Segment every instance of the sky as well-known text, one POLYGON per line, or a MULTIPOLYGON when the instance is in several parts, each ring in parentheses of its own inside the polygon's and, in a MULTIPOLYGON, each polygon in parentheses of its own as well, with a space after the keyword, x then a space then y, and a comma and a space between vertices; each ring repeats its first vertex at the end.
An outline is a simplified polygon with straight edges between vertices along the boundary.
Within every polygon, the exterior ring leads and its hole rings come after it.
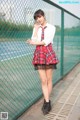
MULTIPOLYGON (((25 22, 27 18, 27 17, 28 16, 29 17, 30 16, 30 10, 28 13, 28 8, 31 8, 32 12, 33 12, 31 16, 33 20, 33 15, 34 11, 36 11, 38 9, 45 9, 45 11, 48 10, 46 11, 50 11, 50 10, 54 12, 49 12, 48 15, 47 19, 48 18, 50 18, 50 21, 48 21, 52 23, 60 26, 61 22, 61 11, 55 7, 51 5, 50 5, 42 0, 0 0, 0 7, 2 4, 2 8, 0 8, 0 12, 3 7, 4 9, 4 10, 7 14, 7 19, 9 16, 8 12, 9 13, 11 13, 11 19, 15 22, 17 23, 18 21, 18 23, 25 22), (10 11, 9 9, 7 9, 6 5, 12 6, 11 7, 10 11), (29 15, 27 15, 25 18, 25 14, 28 14, 29 14, 29 15)), ((63 7, 77 16, 80 17, 80 3, 71 3, 69 4, 70 3, 65 4, 67 3, 61 3, 59 2, 68 1, 69 3, 69 0, 51 0, 52 1, 57 4, 63 7)), ((65 17, 65 23, 67 24, 64 24, 68 27, 69 25, 69 27, 74 25, 75 23, 75 25, 79 23, 80 22, 74 19, 74 20, 73 22, 73 17, 70 17, 72 16, 66 14, 65 17)), ((80 1, 80 0, 73 0, 73 1, 80 1)), ((72 0, 70 0, 71 1, 72 1, 72 0)))
POLYGON ((80 0, 50 0, 53 2, 57 4, 70 12, 74 14, 80 18, 80 0))

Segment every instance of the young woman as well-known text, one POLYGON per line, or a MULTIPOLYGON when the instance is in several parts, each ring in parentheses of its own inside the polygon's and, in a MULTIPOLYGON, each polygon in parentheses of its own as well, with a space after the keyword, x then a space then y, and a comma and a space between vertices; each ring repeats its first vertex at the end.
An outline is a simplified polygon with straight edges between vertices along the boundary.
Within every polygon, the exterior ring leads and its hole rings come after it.
POLYGON ((37 10, 34 14, 34 18, 35 22, 33 30, 33 32, 31 40, 26 41, 30 44, 35 45, 36 45, 36 48, 34 54, 33 60, 32 62, 36 70, 38 70, 41 81, 43 95, 44 97, 44 102, 42 108, 43 113, 45 114, 49 113, 49 112, 51 109, 51 105, 50 96, 52 89, 52 79, 53 69, 56 69, 56 65, 58 62, 58 60, 52 47, 54 35, 55 35, 55 27, 52 25, 48 23, 47 22, 45 18, 45 16, 44 12, 41 9, 37 10))

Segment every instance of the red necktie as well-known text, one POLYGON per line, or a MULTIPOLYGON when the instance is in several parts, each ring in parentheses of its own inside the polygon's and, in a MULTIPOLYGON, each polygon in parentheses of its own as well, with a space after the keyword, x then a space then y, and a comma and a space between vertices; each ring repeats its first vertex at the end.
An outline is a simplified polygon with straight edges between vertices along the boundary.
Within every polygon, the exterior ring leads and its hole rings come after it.
POLYGON ((45 28, 41 27, 42 29, 41 40, 41 42, 44 38, 44 29, 48 26, 43 27, 45 28))

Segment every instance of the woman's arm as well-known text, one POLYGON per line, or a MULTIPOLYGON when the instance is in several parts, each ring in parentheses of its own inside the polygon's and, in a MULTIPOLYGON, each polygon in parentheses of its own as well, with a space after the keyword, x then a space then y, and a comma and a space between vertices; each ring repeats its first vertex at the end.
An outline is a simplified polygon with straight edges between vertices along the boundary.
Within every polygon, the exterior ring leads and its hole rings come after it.
POLYGON ((38 36, 38 30, 40 26, 37 22, 36 24, 35 22, 34 26, 33 30, 34 28, 32 37, 33 39, 36 38, 37 40, 38 36))
POLYGON ((34 45, 45 45, 44 41, 38 41, 28 40, 27 43, 34 45))
POLYGON ((38 41, 37 38, 38 40, 37 32, 38 34, 38 30, 40 26, 37 22, 35 25, 34 23, 34 28, 32 38, 32 40, 27 40, 27 43, 34 45, 44 45, 46 44, 42 41, 38 41))

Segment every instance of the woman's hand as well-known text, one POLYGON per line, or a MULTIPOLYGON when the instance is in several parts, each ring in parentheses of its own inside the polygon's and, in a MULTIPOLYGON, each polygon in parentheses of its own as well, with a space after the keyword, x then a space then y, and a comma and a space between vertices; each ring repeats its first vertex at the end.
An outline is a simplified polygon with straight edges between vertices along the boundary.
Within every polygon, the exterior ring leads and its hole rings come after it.
POLYGON ((34 25, 35 30, 38 31, 38 30, 40 26, 40 24, 36 22, 34 25))
POLYGON ((25 41, 29 44, 35 45, 35 42, 29 39, 30 40, 25 41))

